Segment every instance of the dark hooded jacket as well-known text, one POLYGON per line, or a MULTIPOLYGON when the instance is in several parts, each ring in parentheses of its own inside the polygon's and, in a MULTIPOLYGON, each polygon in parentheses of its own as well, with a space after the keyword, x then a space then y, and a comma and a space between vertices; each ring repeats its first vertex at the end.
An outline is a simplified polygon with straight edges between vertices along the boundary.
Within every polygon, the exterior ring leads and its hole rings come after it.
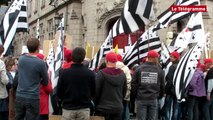
POLYGON ((135 92, 136 98, 136 99, 141 100, 154 100, 158 98, 158 97, 162 97, 164 92, 165 83, 164 82, 164 74, 162 70, 159 66, 154 63, 150 62, 146 62, 140 66, 136 69, 134 76, 133 74, 132 85, 132 89, 135 89, 136 93, 135 92))
POLYGON ((106 113, 111 114, 121 113, 123 109, 123 102, 122 104, 123 99, 125 96, 127 88, 126 76, 125 75, 121 69, 111 68, 104 68, 104 69, 98 72, 96 76, 96 96, 95 98, 96 110, 99 111, 106 113))

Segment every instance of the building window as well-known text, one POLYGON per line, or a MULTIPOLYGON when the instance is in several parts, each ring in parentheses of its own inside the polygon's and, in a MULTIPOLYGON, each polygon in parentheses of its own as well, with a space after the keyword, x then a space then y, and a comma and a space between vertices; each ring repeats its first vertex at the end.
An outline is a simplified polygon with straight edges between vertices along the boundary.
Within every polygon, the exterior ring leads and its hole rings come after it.
POLYGON ((32 37, 36 37, 36 32, 37 34, 36 29, 36 27, 33 27, 33 28, 32 32, 33 30, 32 37))
POLYGON ((29 15, 28 15, 30 19, 32 11, 32 0, 28 0, 28 6, 29 4, 28 11, 29 15))
POLYGON ((44 35, 40 35, 40 41, 43 41, 44 39, 44 35))
POLYGON ((53 19, 51 19, 47 21, 48 26, 47 27, 47 31, 49 32, 53 31, 53 27, 54 29, 53 24, 53 19))
POLYGON ((38 6, 38 1, 34 1, 34 14, 38 13, 37 12, 38 6))
POLYGON ((49 40, 53 40, 54 39, 54 35, 53 32, 50 32, 49 35, 49 40))
POLYGON ((43 28, 43 24, 42 22, 39 26, 40 28, 39 32, 41 33, 39 34, 43 34, 44 33, 43 28))

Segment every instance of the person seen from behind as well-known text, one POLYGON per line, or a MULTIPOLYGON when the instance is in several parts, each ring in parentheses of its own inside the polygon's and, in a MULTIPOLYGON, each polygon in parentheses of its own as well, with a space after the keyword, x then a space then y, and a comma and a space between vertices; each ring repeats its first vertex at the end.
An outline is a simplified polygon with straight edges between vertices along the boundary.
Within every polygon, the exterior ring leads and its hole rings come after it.
POLYGON ((47 68, 45 62, 41 60, 36 56, 39 52, 39 40, 35 38, 29 38, 27 42, 27 46, 29 53, 20 56, 18 64, 18 84, 16 92, 15 109, 15 120, 24 120, 22 119, 31 120, 35 120, 38 119, 40 107, 39 109, 40 95, 40 91, 39 93, 40 88, 40 84, 47 86, 48 84, 48 77, 47 68))
POLYGON ((95 73, 84 66, 83 63, 86 53, 84 49, 85 48, 77 47, 73 49, 72 54, 72 60, 73 62, 70 68, 66 69, 62 69, 59 74, 59 79, 57 87, 57 95, 60 100, 61 100, 62 104, 62 120, 89 120, 90 118, 90 107, 92 106, 91 102, 95 96, 95 73))
POLYGON ((122 120, 123 104, 123 100, 126 94, 127 86, 127 82, 126 77, 124 73, 121 69, 117 69, 116 66, 117 60, 118 62, 117 55, 117 54, 113 52, 109 52, 106 56, 105 61, 106 59, 106 68, 104 68, 97 73, 96 78, 96 90, 95 103, 96 109, 95 114, 99 116, 103 116, 105 119, 106 120, 122 120))
POLYGON ((160 98, 163 96, 164 92, 164 74, 162 70, 159 66, 158 63, 158 59, 159 55, 157 51, 151 50, 150 52, 149 50, 147 57, 147 61, 143 64, 138 67, 135 72, 133 76, 132 82, 132 86, 134 90, 137 93, 133 93, 136 95, 136 119, 141 120, 156 120, 157 116, 158 106, 158 98, 160 98))

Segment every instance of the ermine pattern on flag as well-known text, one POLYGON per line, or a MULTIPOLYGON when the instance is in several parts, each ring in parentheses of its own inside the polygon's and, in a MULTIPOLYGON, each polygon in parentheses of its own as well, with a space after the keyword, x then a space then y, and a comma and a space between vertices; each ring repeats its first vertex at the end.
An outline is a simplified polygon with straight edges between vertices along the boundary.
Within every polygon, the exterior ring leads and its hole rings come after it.
POLYGON ((111 51, 112 47, 112 40, 111 31, 108 36, 105 40, 103 44, 102 44, 100 48, 91 61, 89 65, 89 67, 92 71, 93 70, 98 67, 98 66, 100 63, 102 58, 105 57, 106 54, 111 51))
POLYGON ((210 32, 206 33, 206 46, 207 50, 210 50, 210 32))
POLYGON ((156 50, 158 53, 161 49, 161 43, 159 38, 156 32, 153 32, 153 27, 150 28, 144 32, 140 38, 136 41, 131 49, 124 55, 123 60, 125 65, 130 66, 131 66, 138 61, 138 59, 140 60, 145 57, 147 56, 149 50, 156 50), (138 48, 139 46, 139 50, 138 52, 138 48), (149 33, 149 37, 148 35, 149 33))
POLYGON ((39 19, 37 19, 36 32, 36 37, 39 41, 40 39, 40 30, 39 19))
POLYGON ((188 85, 191 80, 195 70, 196 70, 197 62, 198 64, 198 59, 200 59, 200 56, 202 52, 203 46, 203 44, 201 43, 197 43, 196 45, 187 52, 185 54, 180 60, 174 74, 173 81, 174 86, 175 84, 175 90, 176 96, 179 101, 183 101, 185 100, 184 96, 186 91, 186 89, 188 85))
POLYGON ((196 43, 201 41, 199 40, 205 41, 205 36, 204 29, 203 20, 202 13, 200 12, 198 13, 193 13, 195 14, 194 23, 195 24, 192 24, 189 28, 191 29, 189 29, 192 33, 191 37, 189 41, 189 43, 196 43))
POLYGON ((174 41, 173 40, 171 45, 174 46, 183 48, 187 48, 188 44, 191 43, 195 43, 199 41, 199 39, 195 39, 198 35, 199 37, 199 33, 202 32, 202 28, 203 24, 202 26, 203 21, 202 20, 201 21, 202 17, 201 13, 196 13, 198 14, 192 14, 185 28, 178 34, 177 38, 174 41))

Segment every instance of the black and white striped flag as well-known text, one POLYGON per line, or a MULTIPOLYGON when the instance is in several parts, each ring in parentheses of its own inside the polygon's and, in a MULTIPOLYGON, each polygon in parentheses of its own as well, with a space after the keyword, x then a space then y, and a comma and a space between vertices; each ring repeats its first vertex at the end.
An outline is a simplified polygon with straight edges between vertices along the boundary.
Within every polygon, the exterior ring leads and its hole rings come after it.
POLYGON ((125 5, 124 3, 124 8, 122 12, 120 17, 113 26, 112 31, 113 31, 112 36, 114 37, 122 33, 124 33, 128 34, 133 32, 150 23, 151 19, 152 20, 154 21, 155 17, 154 15, 153 8, 152 0, 136 0, 137 2, 137 4, 131 2, 134 2, 134 0, 126 0, 125 5), (137 11, 131 11, 131 9, 135 9, 137 11), (144 3, 145 1, 145 5, 144 3), (147 19, 148 18, 150 19, 147 19))
POLYGON ((58 82, 59 74, 59 72, 62 66, 64 56, 63 49, 64 33, 64 18, 62 18, 60 23, 58 29, 59 34, 58 43, 55 53, 54 68, 54 74, 55 76, 53 80, 52 79, 52 84, 53 88, 55 88, 58 82))
POLYGON ((39 19, 37 19, 36 32, 36 37, 40 42, 40 32, 39 19))
POLYGON ((147 19, 154 21, 156 19, 154 14, 153 5, 153 0, 129 0, 129 9, 127 9, 131 12, 129 13, 140 15, 138 16, 142 16, 146 18, 147 19))
POLYGON ((185 28, 178 34, 177 38, 174 41, 173 40, 171 45, 174 46, 183 48, 187 48, 188 44, 191 43, 196 43, 200 41, 200 39, 194 39, 200 36, 202 34, 200 34, 203 30, 202 31, 203 25, 202 13, 194 13, 190 18, 185 28))
POLYGON ((96 69, 100 63, 102 58, 106 56, 106 54, 112 50, 112 40, 111 31, 108 36, 105 40, 103 44, 102 44, 100 48, 91 61, 90 60, 89 68, 92 70, 96 69))
POLYGON ((187 87, 192 78, 193 75, 195 70, 196 70, 197 62, 198 64, 198 59, 200 59, 200 56, 202 52, 203 48, 203 44, 202 42, 198 42, 197 45, 192 48, 187 52, 185 54, 180 60, 174 74, 173 81, 173 83, 175 87, 175 91, 176 95, 177 98, 180 102, 185 100, 184 96, 187 91, 187 87))
POLYGON ((161 43, 159 38, 156 32, 153 32, 153 27, 150 28, 144 32, 140 38, 136 41, 131 49, 124 55, 123 60, 125 65, 130 66, 131 66, 138 61, 138 59, 140 60, 145 57, 147 56, 149 50, 154 50, 158 52, 161 50, 161 43))
MULTIPOLYGON (((172 12, 170 9, 170 7, 169 8, 157 17, 159 22, 155 27, 154 30, 158 30, 162 28, 166 28, 169 24, 172 24, 184 18, 186 18, 186 17, 191 15, 193 13, 191 12, 172 12)), ((180 1, 176 3, 178 4, 174 3, 170 6, 174 5, 181 5, 185 6, 190 5, 199 5, 200 3, 200 1, 198 0, 178 0, 180 1)))
POLYGON ((27 14, 27 4, 26 0, 14 0, 14 1, 7 11, 1 23, 0 28, 0 36, 1 42, 4 46, 4 48, 5 50, 3 54, 5 54, 10 46, 12 42, 16 32, 24 32, 28 31, 27 14))
POLYGON ((27 6, 27 0, 18 0, 21 1, 22 5, 21 3, 21 9, 19 15, 17 27, 16 32, 28 32, 28 21, 27 6))

